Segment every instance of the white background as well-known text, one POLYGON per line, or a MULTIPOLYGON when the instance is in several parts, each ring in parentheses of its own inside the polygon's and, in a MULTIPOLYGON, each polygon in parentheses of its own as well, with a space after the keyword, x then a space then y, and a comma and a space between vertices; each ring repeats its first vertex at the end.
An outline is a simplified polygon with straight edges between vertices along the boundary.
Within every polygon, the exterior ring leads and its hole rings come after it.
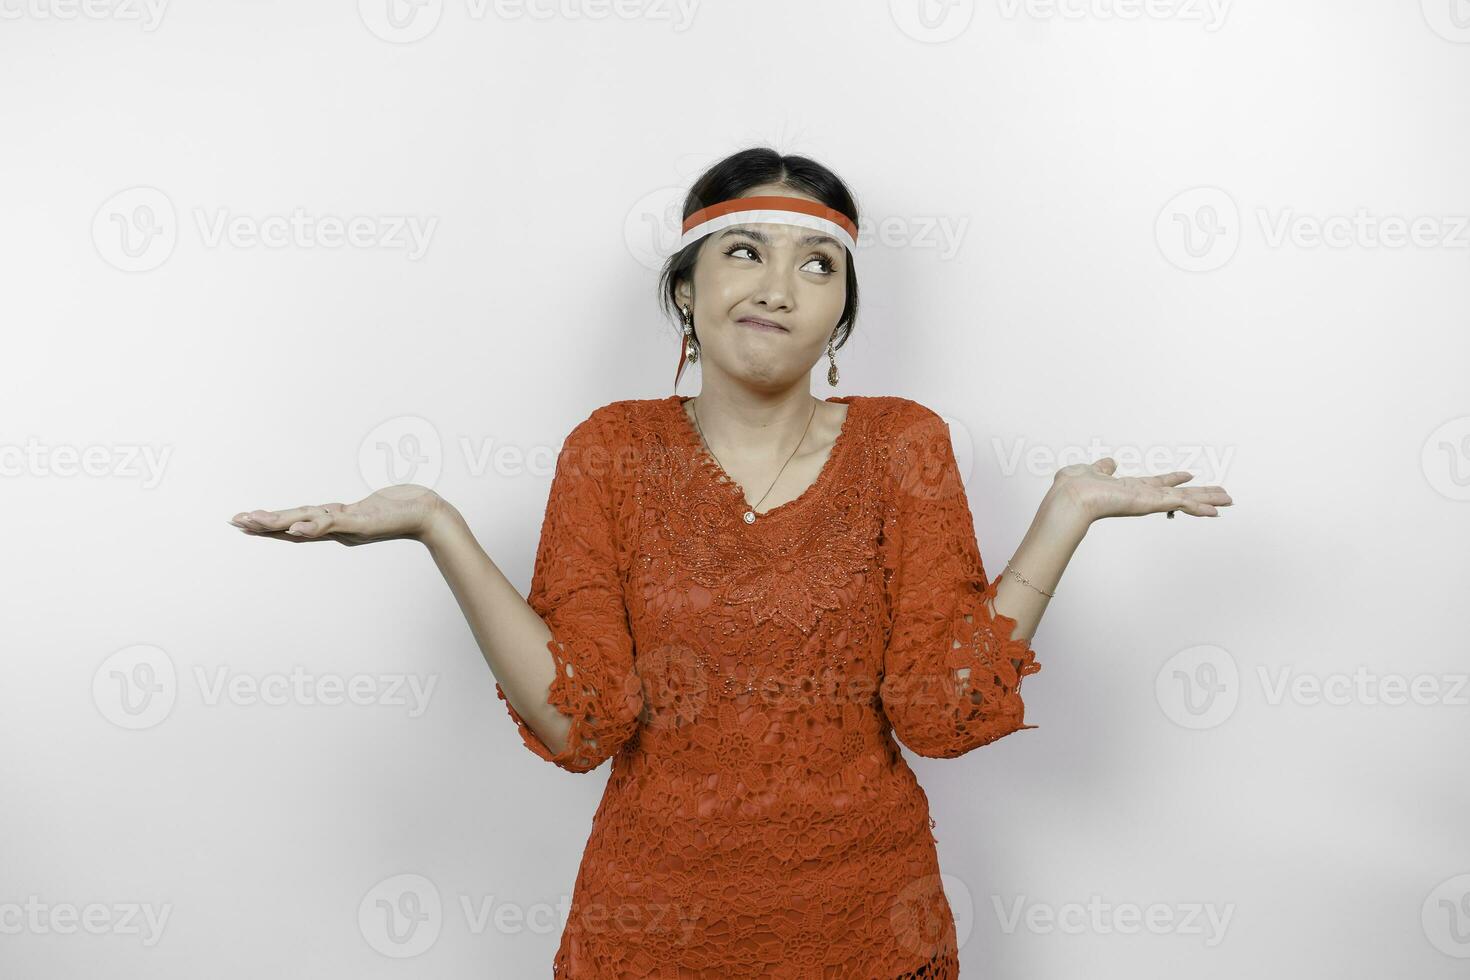
POLYGON ((364 497, 389 446, 465 513, 486 550, 525 591, 557 447, 572 426, 609 400, 670 395, 677 335, 654 307, 656 259, 684 188, 707 164, 752 143, 816 157, 851 182, 862 210, 861 313, 834 391, 817 365, 814 393, 907 395, 950 418, 988 571, 1001 572, 1059 464, 1114 454, 1125 476, 1185 469, 1235 497, 1219 519, 1106 519, 1083 541, 1033 642, 1044 669, 1025 684, 1030 729, 956 760, 912 759, 930 798, 966 976, 996 978, 1460 977, 1470 961, 1470 799, 1464 608, 1470 476, 1467 310, 1470 7, 1418 3, 968 2, 536 6, 429 0, 426 6, 221 2, 143 6, 0 0, 0 255, 5 353, 0 412, 5 538, 0 574, 0 974, 41 978, 546 977, 606 768, 573 777, 523 749, 454 600, 422 547, 403 541, 356 549, 251 539, 224 523, 235 512, 364 497), (213 687, 291 675, 369 686, 368 704, 323 705, 292 691, 277 705, 213 687), (362 218, 358 245, 291 234, 270 248, 243 237, 298 210, 314 223, 362 218), (373 924, 404 888, 442 903, 406 944, 373 924), (1127 931, 1129 903, 1173 919, 1159 933, 1127 931), (421 712, 387 686, 403 675, 434 688, 421 712), (399 217, 431 230, 417 253, 391 231, 399 217), (1395 681, 1425 693, 1394 704, 1395 681))

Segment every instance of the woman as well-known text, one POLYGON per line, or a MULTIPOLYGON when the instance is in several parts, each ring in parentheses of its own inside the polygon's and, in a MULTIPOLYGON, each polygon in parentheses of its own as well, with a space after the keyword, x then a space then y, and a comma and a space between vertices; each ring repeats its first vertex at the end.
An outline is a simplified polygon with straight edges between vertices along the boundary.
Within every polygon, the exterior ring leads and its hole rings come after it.
POLYGON ((1020 678, 1039 669, 1028 643, 1070 557, 1094 519, 1165 511, 1212 517, 1232 501, 1220 487, 1181 488, 1189 473, 1116 479, 1111 459, 1060 469, 1012 561, 992 580, 984 569, 945 421, 927 407, 901 396, 815 397, 808 374, 825 353, 835 386, 835 353, 851 333, 858 303, 853 254, 859 213, 844 183, 813 160, 755 147, 720 161, 695 183, 684 206, 684 238, 660 279, 660 299, 677 307, 685 331, 675 386, 687 360, 703 365, 698 396, 619 400, 596 409, 568 435, 558 459, 526 601, 480 548, 457 509, 424 487, 393 487, 357 503, 242 513, 234 521, 256 535, 354 543, 409 537, 425 543, 459 601, 528 749, 570 772, 588 772, 610 757, 614 764, 582 860, 553 972, 560 977, 957 977, 954 921, 942 890, 927 801, 894 738, 922 756, 953 757, 1025 728, 1020 678))

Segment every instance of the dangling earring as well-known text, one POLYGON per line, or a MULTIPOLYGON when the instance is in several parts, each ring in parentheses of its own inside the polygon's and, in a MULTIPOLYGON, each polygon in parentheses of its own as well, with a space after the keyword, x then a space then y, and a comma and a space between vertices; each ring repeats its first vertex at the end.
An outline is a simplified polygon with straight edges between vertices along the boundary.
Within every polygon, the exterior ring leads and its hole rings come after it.
POLYGON ((699 355, 697 342, 693 335, 692 316, 688 307, 682 307, 683 327, 681 341, 681 351, 675 377, 674 386, 676 391, 683 370, 686 363, 694 363, 698 361, 699 355))
POLYGON ((838 383, 838 371, 835 359, 835 351, 830 337, 827 349, 827 353, 830 361, 827 377, 829 385, 835 387, 838 383))
POLYGON ((693 334, 692 315, 688 307, 683 307, 684 325, 683 330, 689 349, 688 359, 689 363, 696 363, 699 358, 699 352, 698 343, 693 334))

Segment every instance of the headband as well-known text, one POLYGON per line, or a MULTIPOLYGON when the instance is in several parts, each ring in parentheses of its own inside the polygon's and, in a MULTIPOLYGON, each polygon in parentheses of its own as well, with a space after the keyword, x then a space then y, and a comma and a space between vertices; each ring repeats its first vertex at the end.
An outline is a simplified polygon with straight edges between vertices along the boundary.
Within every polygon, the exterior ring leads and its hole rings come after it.
POLYGON ((681 236, 676 251, 681 250, 706 235, 738 225, 750 223, 775 223, 802 227, 829 234, 843 244, 850 253, 855 253, 858 230, 856 224, 844 214, 819 203, 791 196, 754 196, 728 200, 699 210, 684 219, 681 236))

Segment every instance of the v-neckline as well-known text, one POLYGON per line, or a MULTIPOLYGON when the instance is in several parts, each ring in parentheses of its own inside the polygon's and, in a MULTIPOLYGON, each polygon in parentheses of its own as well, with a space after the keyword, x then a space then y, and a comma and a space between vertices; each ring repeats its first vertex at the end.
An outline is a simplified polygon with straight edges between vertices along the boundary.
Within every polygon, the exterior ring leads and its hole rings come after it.
POLYGON ((800 505, 819 496, 831 481, 835 465, 845 450, 854 426, 853 420, 863 396, 854 395, 834 396, 822 400, 830 404, 847 404, 848 408, 836 437, 815 479, 797 496, 763 512, 757 511, 746 498, 744 488, 727 473, 708 449, 684 407, 686 399, 676 394, 667 397, 666 401, 677 417, 676 427, 682 439, 693 452, 697 462, 707 470, 717 484, 726 490, 738 503, 742 515, 747 511, 755 513, 758 523, 795 509, 800 505))

